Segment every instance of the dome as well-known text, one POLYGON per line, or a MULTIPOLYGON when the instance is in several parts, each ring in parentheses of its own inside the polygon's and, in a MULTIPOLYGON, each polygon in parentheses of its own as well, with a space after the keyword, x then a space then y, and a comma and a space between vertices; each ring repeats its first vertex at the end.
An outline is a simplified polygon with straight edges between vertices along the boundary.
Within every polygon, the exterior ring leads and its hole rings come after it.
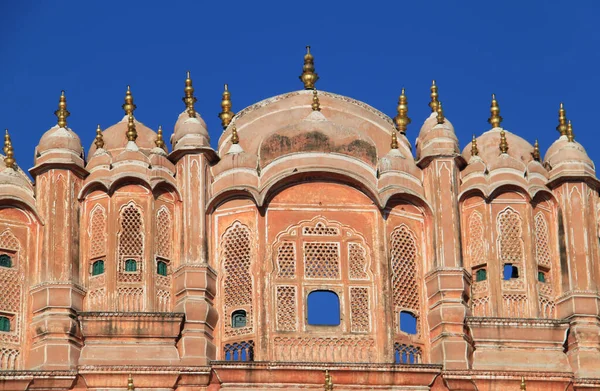
POLYGON ((437 120, 438 112, 432 112, 428 118, 423 123, 416 141, 416 159, 420 160, 428 156, 443 155, 454 155, 460 153, 458 139, 455 134, 453 125, 446 117, 443 123, 439 124, 437 120))
POLYGON ((552 144, 545 155, 544 161, 551 171, 554 171, 560 168, 572 171, 573 170, 583 169, 585 171, 595 172, 595 167, 593 162, 590 158, 582 145, 575 141, 569 141, 567 136, 562 136, 552 144))
MULTIPOLYGON (((239 112, 232 121, 238 132, 240 141, 246 153, 258 156, 260 167, 264 167, 284 156, 296 156, 300 153, 327 153, 333 157, 337 156, 343 161, 342 156, 353 157, 375 170, 379 157, 388 153, 390 136, 395 129, 392 120, 384 114, 361 102, 345 97, 322 91, 318 92, 317 109, 313 110, 313 90, 302 90, 273 97, 257 103, 239 112)), ((218 154, 223 157, 231 145, 231 124, 219 139, 218 154)), ((400 144, 401 153, 414 165, 414 160, 407 141, 401 137, 400 144)))
POLYGON ((56 125, 43 134, 37 147, 37 152, 38 156, 42 155, 53 150, 65 150, 74 153, 76 156, 83 157, 83 148, 80 139, 76 133, 69 128, 63 127, 56 125))
POLYGON ((210 139, 206 124, 199 114, 196 111, 194 117, 190 117, 187 110, 179 115, 174 128, 174 132, 171 138, 171 142, 173 146, 173 150, 178 150, 183 148, 210 147, 210 139))
MULTIPOLYGON (((126 114, 121 121, 103 131, 104 149, 112 154, 112 156, 116 156, 126 148, 128 141, 127 137, 128 125, 128 117, 126 114)), ((135 127, 137 134, 137 139, 134 141, 137 146, 145 155, 149 155, 155 146, 155 141, 157 137, 157 133, 140 122, 134 119, 135 127)), ((88 160, 93 156, 96 150, 96 146, 93 142, 88 153, 88 160)))
MULTIPOLYGON (((479 156, 486 164, 491 165, 499 159, 502 154, 499 149, 500 140, 502 128, 496 127, 484 133, 480 136, 476 138, 477 145, 479 152, 479 156)), ((508 147, 507 155, 520 162, 526 165, 533 160, 532 152, 534 148, 528 141, 506 130, 504 130, 508 147)), ((471 144, 468 144, 463 150, 462 154, 466 161, 469 161, 471 154, 471 144)))

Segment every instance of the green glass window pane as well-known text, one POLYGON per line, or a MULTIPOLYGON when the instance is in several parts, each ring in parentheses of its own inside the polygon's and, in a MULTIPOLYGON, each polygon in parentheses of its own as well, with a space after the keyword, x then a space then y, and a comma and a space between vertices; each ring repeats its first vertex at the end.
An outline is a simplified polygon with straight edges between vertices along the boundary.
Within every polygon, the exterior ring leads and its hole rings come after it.
POLYGON ((92 271, 92 275, 94 276, 99 275, 104 273, 104 261, 102 260, 98 260, 93 263, 92 271))
POLYGON ((137 263, 136 261, 132 259, 129 259, 125 261, 125 271, 128 272, 133 272, 137 271, 137 263))
POLYGON ((544 283, 546 282, 546 280, 544 272, 539 271, 538 274, 538 281, 544 283))
POLYGON ((1 254, 0 257, 0 266, 9 268, 12 267, 12 260, 10 256, 6 254, 1 254))
POLYGON ((164 276, 167 276, 167 265, 165 262, 161 261, 160 260, 157 264, 157 274, 164 276))
POLYGON ((247 322, 246 317, 246 311, 242 310, 237 310, 233 312, 232 317, 232 327, 235 328, 245 327, 247 322))
POLYGON ((10 322, 8 318, 3 316, 0 316, 0 332, 10 332, 10 322))
POLYGON ((476 282, 485 281, 487 278, 487 273, 486 269, 480 269, 476 271, 476 282))

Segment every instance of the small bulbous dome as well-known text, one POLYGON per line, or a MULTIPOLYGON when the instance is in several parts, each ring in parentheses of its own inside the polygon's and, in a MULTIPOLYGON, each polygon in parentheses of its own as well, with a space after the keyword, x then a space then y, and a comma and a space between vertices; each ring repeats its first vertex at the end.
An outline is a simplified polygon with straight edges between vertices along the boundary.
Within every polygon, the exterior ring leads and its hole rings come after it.
MULTIPOLYGON (((103 131, 104 149, 112 154, 112 156, 116 156, 121 152, 126 149, 128 142, 127 136, 128 126, 128 117, 126 114, 121 121, 103 131)), ((157 133, 140 122, 134 119, 135 127, 137 134, 137 138, 135 142, 140 151, 142 151, 145 155, 149 155, 155 146, 155 141, 157 138, 157 133)), ((93 142, 88 153, 88 160, 93 156, 97 148, 93 142)))
POLYGON ((573 168, 577 168, 575 166, 581 165, 595 172, 595 167, 593 162, 590 158, 582 145, 575 141, 569 142, 567 136, 562 136, 551 145, 546 154, 544 160, 546 164, 550 166, 550 169, 554 169, 560 166, 565 166, 569 165, 573 168))
MULTIPOLYGON (((494 128, 480 135, 476 140, 480 158, 490 166, 499 159, 502 154, 499 148, 502 128, 494 128)), ((532 152, 534 148, 528 141, 508 131, 504 130, 508 147, 507 154, 514 159, 521 162, 526 165, 533 160, 532 152)), ((471 144, 469 143, 463 150, 462 154, 467 162, 471 157, 471 144)))
POLYGON ((206 124, 199 114, 196 111, 195 117, 191 118, 186 110, 180 114, 174 128, 174 132, 171 138, 171 142, 174 150, 185 148, 205 147, 210 146, 210 139, 206 124))
POLYGON ((452 123, 446 118, 442 124, 438 124, 437 117, 437 112, 433 112, 425 121, 420 130, 416 143, 416 155, 417 161, 427 156, 442 155, 460 154, 458 138, 456 136, 452 123))
POLYGON ((37 157, 45 154, 51 151, 55 151, 62 150, 62 152, 67 151, 71 152, 77 156, 83 158, 83 148, 80 139, 77 134, 70 129, 61 127, 56 125, 43 134, 37 147, 37 157))

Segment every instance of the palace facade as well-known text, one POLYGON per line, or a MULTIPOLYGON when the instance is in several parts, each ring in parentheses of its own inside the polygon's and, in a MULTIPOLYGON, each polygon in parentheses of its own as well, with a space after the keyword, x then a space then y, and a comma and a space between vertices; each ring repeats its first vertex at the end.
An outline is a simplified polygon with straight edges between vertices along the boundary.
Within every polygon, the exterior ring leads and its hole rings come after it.
POLYGON ((488 129, 461 150, 453 126, 444 115, 436 83, 431 86, 430 116, 424 120, 414 147, 406 136, 410 121, 406 94, 402 90, 395 119, 351 98, 314 89, 318 78, 309 49, 300 78, 305 89, 265 99, 235 114, 226 85, 220 115, 224 130, 214 150, 202 115, 197 111, 190 73, 185 81, 185 109, 178 117, 167 149, 162 129, 152 130, 137 119, 132 91, 127 89, 122 120, 102 131, 98 126, 96 140, 86 154, 76 133, 69 126, 65 93, 60 98, 56 124, 40 137, 30 178, 16 163, 8 130, 0 166, 0 390, 244 390, 358 389, 411 390, 600 390, 600 202, 594 164, 575 138, 562 103, 559 110, 557 139, 543 156, 539 147, 502 128, 499 103, 493 96, 488 129))

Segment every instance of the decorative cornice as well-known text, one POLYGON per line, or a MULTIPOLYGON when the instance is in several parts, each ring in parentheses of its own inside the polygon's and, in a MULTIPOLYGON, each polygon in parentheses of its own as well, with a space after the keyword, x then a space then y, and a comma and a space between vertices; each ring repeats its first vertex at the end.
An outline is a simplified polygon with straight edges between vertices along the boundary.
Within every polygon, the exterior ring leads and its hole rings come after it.
POLYGON ((79 317, 96 318, 182 318, 186 315, 184 313, 174 312, 78 312, 79 317))
POLYGON ((211 361, 211 368, 220 368, 243 369, 247 370, 254 369, 298 369, 324 371, 324 369, 335 370, 350 370, 367 371, 390 372, 441 372, 443 365, 431 364, 400 364, 360 363, 314 362, 275 362, 267 361, 243 362, 221 361, 211 361))
POLYGON ((516 325, 537 327, 560 326, 566 326, 570 323, 566 320, 560 319, 532 318, 513 318, 491 317, 465 317, 465 323, 470 326, 478 325, 486 327, 493 326, 503 326, 516 325))

